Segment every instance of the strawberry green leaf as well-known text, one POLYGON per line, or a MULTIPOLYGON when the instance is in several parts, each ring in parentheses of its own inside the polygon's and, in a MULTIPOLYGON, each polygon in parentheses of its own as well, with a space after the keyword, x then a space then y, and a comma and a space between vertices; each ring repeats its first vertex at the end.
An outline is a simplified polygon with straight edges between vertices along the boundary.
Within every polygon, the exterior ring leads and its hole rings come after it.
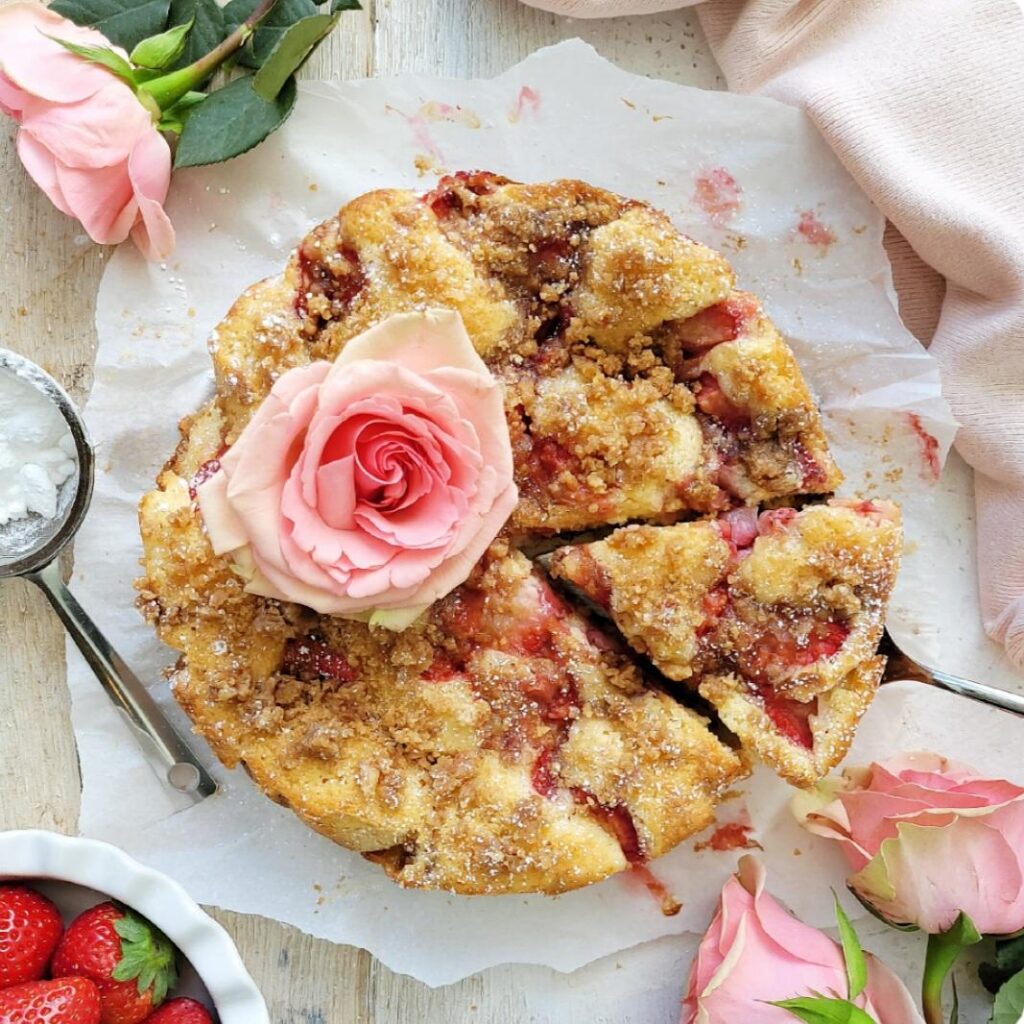
POLYGON ((857 933, 841 905, 837 895, 833 892, 836 916, 843 953, 848 986, 848 1000, 856 999, 863 991, 867 983, 868 973, 866 960, 857 933))
POLYGON ((96 28, 114 44, 130 50, 142 40, 163 31, 168 18, 169 0, 55 0, 49 8, 79 25, 96 28))
POLYGON ((110 974, 115 981, 136 981, 136 987, 140 997, 150 992, 152 1005, 157 1007, 177 981, 176 949, 159 930, 129 910, 125 910, 122 917, 114 923, 114 928, 121 940, 121 959, 110 974))
POLYGON ((1001 987, 996 996, 990 1024, 1018 1024, 1024 1017, 1024 970, 1015 975, 1001 987))
POLYGON ((132 63, 147 69, 165 69, 178 60, 184 51, 187 38, 193 26, 193 21, 189 20, 166 31, 143 40, 135 46, 130 55, 132 63))
POLYGON ((872 1017, 849 1001, 820 996, 793 998, 772 1003, 772 1005, 786 1010, 806 1024, 877 1024, 872 1017))
POLYGON ((136 73, 130 64, 119 54, 112 49, 96 46, 77 44, 52 36, 47 37, 58 43, 68 51, 88 61, 102 66, 119 78, 134 87, 137 81, 136 73))
POLYGON ((340 16, 335 14, 317 14, 297 21, 282 35, 274 48, 255 75, 253 81, 253 89, 260 97, 269 102, 275 99, 287 81, 309 56, 314 48, 333 28, 340 16))
POLYGON ((215 0, 171 0, 169 22, 172 26, 192 21, 193 27, 187 38, 185 49, 174 67, 183 67, 191 64, 214 49, 222 40, 227 33, 223 10, 215 0))
POLYGON ((268 102, 255 93, 252 87, 252 76, 245 76, 212 93, 192 112, 184 126, 175 159, 175 167, 197 166, 224 161, 252 149, 280 126, 292 111, 296 97, 295 79, 289 79, 274 102, 268 102))

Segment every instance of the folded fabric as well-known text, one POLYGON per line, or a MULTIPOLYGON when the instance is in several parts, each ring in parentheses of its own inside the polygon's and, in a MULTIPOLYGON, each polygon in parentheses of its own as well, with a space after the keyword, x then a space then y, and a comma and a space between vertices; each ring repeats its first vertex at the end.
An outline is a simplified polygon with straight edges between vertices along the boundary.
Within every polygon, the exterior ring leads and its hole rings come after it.
POLYGON ((576 18, 603 18, 634 14, 647 14, 694 5, 701 0, 525 0, 528 4, 550 12, 576 18))
MULTIPOLYGON (((710 0, 696 9, 711 47, 733 91, 761 93, 804 108, 855 179, 897 229, 887 237, 904 319, 940 362, 946 394, 962 427, 956 446, 975 471, 979 570, 984 626, 991 637, 1004 644, 1012 661, 1024 670, 1024 182, 1024 75, 1024 12, 1014 0, 710 0), (935 271, 945 279, 944 293, 935 271)), ((643 13, 688 5, 680 0, 528 0, 538 6, 581 18, 643 13)))
MULTIPOLYGON (((734 91, 761 93, 804 108, 856 180, 920 257, 946 279, 945 295, 930 348, 941 364, 945 391, 962 426, 956 445, 975 471, 981 600, 987 633, 1004 644, 1013 663, 1024 669, 1024 182, 1024 79, 1020 73, 1024 39, 1024 11, 1012 0, 714 0, 697 8, 711 47, 734 91)), ((932 281, 902 274, 903 304, 927 321, 928 295, 937 295, 932 281)))

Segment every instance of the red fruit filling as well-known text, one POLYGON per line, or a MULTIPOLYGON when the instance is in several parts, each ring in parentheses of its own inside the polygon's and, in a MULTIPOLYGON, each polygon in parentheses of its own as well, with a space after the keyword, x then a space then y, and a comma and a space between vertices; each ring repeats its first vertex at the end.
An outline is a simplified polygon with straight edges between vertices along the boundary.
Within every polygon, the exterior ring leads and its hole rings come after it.
POLYGON ((545 487, 566 471, 572 472, 580 467, 578 458, 556 439, 552 437, 533 438, 532 463, 535 479, 545 487))
POLYGON ((343 682, 350 682, 356 678, 356 672, 343 653, 329 647, 321 638, 313 635, 289 640, 286 645, 281 671, 306 682, 327 679, 343 682))
POLYGON ((422 200, 434 213, 439 218, 444 218, 450 214, 463 210, 463 201, 456 187, 460 185, 476 195, 486 195, 495 191, 506 179, 487 171, 459 171, 452 175, 447 175, 441 178, 434 189, 424 194, 422 200))
POLYGON ((578 788, 573 788, 571 792, 577 803, 584 805, 597 820, 618 842, 627 861, 632 865, 643 864, 646 860, 635 824, 629 811, 624 805, 608 806, 600 803, 593 794, 578 788))
POLYGON ((698 852, 707 849, 717 852, 727 852, 742 849, 762 848, 756 840, 752 839, 750 834, 753 830, 752 824, 748 822, 736 821, 723 824, 716 828, 708 840, 695 844, 694 849, 698 852))
POLYGON ((813 749, 813 736, 809 720, 810 715, 817 712, 817 700, 805 703, 779 697, 769 684, 750 681, 750 685, 779 734, 791 742, 807 749, 813 749))
POLYGON ((604 570, 586 547, 580 547, 573 554, 573 575, 571 581, 583 594, 604 611, 609 611, 611 607, 612 592, 610 582, 604 570))
POLYGON ((730 604, 730 597, 727 584, 721 583, 706 593, 702 600, 702 609, 705 616, 704 620, 697 628, 697 636, 701 637, 714 630, 719 620, 726 612, 730 604))
POLYGON ((548 800, 554 796, 558 788, 558 778, 553 766, 553 761, 556 755, 557 747, 553 746, 541 750, 534 761, 531 773, 531 781, 534 791, 548 800))
POLYGON ((446 652, 442 650, 437 650, 430 665, 424 671, 421 676, 422 680, 428 682, 442 682, 460 676, 463 667, 459 662, 446 652))
POLYGON ((799 513, 796 509, 788 508, 780 508, 763 512, 758 519, 757 528, 759 535, 766 536, 783 531, 799 513))
POLYGON ((723 539, 728 542, 733 554, 752 545, 758 534, 758 516, 757 509, 752 507, 742 507, 730 511, 720 516, 716 521, 716 525, 723 539))
POLYGON ((798 439, 795 443, 796 460, 802 476, 801 485, 807 489, 819 488, 825 484, 827 476, 824 468, 816 461, 814 457, 798 439))
MULTIPOLYGON (((541 323, 534 336, 539 346, 548 342, 562 338, 570 325, 573 314, 572 308, 562 305, 554 315, 541 323)), ((547 358, 542 360, 535 357, 535 361, 550 361, 555 353, 544 353, 547 358)), ((538 352, 538 358, 543 353, 538 352)))
POLYGON ((676 324, 673 332, 682 344, 683 350, 689 354, 702 353, 721 343, 734 340, 744 331, 749 320, 758 313, 758 305, 752 298, 745 296, 734 296, 707 308, 687 319, 676 324))
POLYGON ((330 304, 330 316, 322 317, 326 319, 343 315, 347 311, 353 300, 366 284, 366 278, 357 252, 349 246, 343 246, 333 260, 326 260, 320 249, 304 245, 299 250, 298 257, 300 276, 300 285, 295 301, 296 312, 303 318, 309 316, 309 304, 314 298, 325 297, 330 304))
POLYGON ((221 468, 221 464, 219 458, 214 458, 203 463, 198 469, 192 479, 188 489, 191 500, 195 501, 197 497, 197 491, 200 486, 216 474, 221 468))
POLYGON ((699 375, 695 388, 695 397, 697 405, 702 412, 717 420, 730 430, 739 430, 750 426, 750 417, 746 412, 732 402, 725 394, 716 378, 710 373, 704 372, 699 375))
POLYGON ((834 655, 839 651, 849 634, 849 629, 838 622, 814 620, 806 633, 798 635, 784 625, 770 628, 751 638, 751 646, 741 654, 741 663, 744 671, 752 677, 769 678, 795 667, 806 667, 834 655))
POLYGON ((633 863, 630 867, 629 876, 638 880, 658 903, 664 916, 675 916, 682 908, 682 903, 673 896, 661 880, 657 878, 644 863, 633 863))

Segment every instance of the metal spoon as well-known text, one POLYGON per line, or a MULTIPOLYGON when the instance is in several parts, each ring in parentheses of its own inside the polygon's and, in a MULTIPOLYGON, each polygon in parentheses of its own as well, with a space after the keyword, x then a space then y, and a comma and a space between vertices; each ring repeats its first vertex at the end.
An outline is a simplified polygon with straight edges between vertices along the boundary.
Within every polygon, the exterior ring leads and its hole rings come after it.
POLYGON ((34 516, 28 521, 23 519, 0 529, 0 579, 22 577, 39 586, 116 707, 130 727, 151 767, 172 789, 198 802, 216 792, 216 783, 172 725, 143 684, 105 638, 62 581, 57 558, 82 524, 91 499, 94 479, 94 454, 82 419, 65 391, 37 365, 13 352, 0 348, 0 373, 12 374, 34 387, 56 406, 67 424, 74 441, 78 466, 77 474, 62 485, 56 518, 50 520, 34 516))
POLYGON ((886 654, 888 659, 882 681, 907 679, 932 684, 939 688, 1024 717, 1024 696, 999 688, 977 682, 937 669, 926 666, 908 656, 898 647, 887 629, 883 635, 880 653, 886 654))

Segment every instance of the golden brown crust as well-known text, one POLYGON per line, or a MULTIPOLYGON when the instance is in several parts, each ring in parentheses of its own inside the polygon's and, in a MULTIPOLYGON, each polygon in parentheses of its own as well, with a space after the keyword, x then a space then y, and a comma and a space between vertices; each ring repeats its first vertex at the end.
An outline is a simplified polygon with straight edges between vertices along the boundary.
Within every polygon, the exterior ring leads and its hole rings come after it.
POLYGON ((575 180, 525 186, 483 172, 446 178, 425 198, 400 189, 367 193, 308 234, 280 276, 248 288, 210 339, 218 389, 214 401, 182 424, 183 441, 140 508, 147 577, 140 582, 140 604, 163 640, 183 653, 171 678, 176 697, 226 765, 243 764, 262 789, 327 836, 369 855, 402 884, 484 893, 569 890, 666 851, 711 821, 717 798, 747 770, 745 761, 715 737, 705 720, 647 682, 624 651, 559 600, 511 541, 637 519, 655 521, 798 493, 827 493, 839 479, 814 404, 791 354, 753 298, 734 290, 733 272, 721 256, 676 232, 662 213, 575 180), (333 359, 348 340, 387 314, 443 305, 459 311, 478 350, 503 384, 521 497, 507 538, 500 538, 466 584, 399 635, 246 594, 241 580, 210 549, 190 487, 238 436, 281 372, 316 359, 333 359))
POLYGON ((883 629, 885 608, 897 574, 902 540, 899 509, 891 503, 834 501, 800 510, 782 509, 755 517, 753 510, 671 526, 628 526, 602 540, 558 549, 550 556, 549 570, 607 613, 634 649, 645 655, 669 678, 693 683, 743 744, 795 784, 808 784, 832 768, 844 754, 881 675, 881 662, 875 656, 883 629))

